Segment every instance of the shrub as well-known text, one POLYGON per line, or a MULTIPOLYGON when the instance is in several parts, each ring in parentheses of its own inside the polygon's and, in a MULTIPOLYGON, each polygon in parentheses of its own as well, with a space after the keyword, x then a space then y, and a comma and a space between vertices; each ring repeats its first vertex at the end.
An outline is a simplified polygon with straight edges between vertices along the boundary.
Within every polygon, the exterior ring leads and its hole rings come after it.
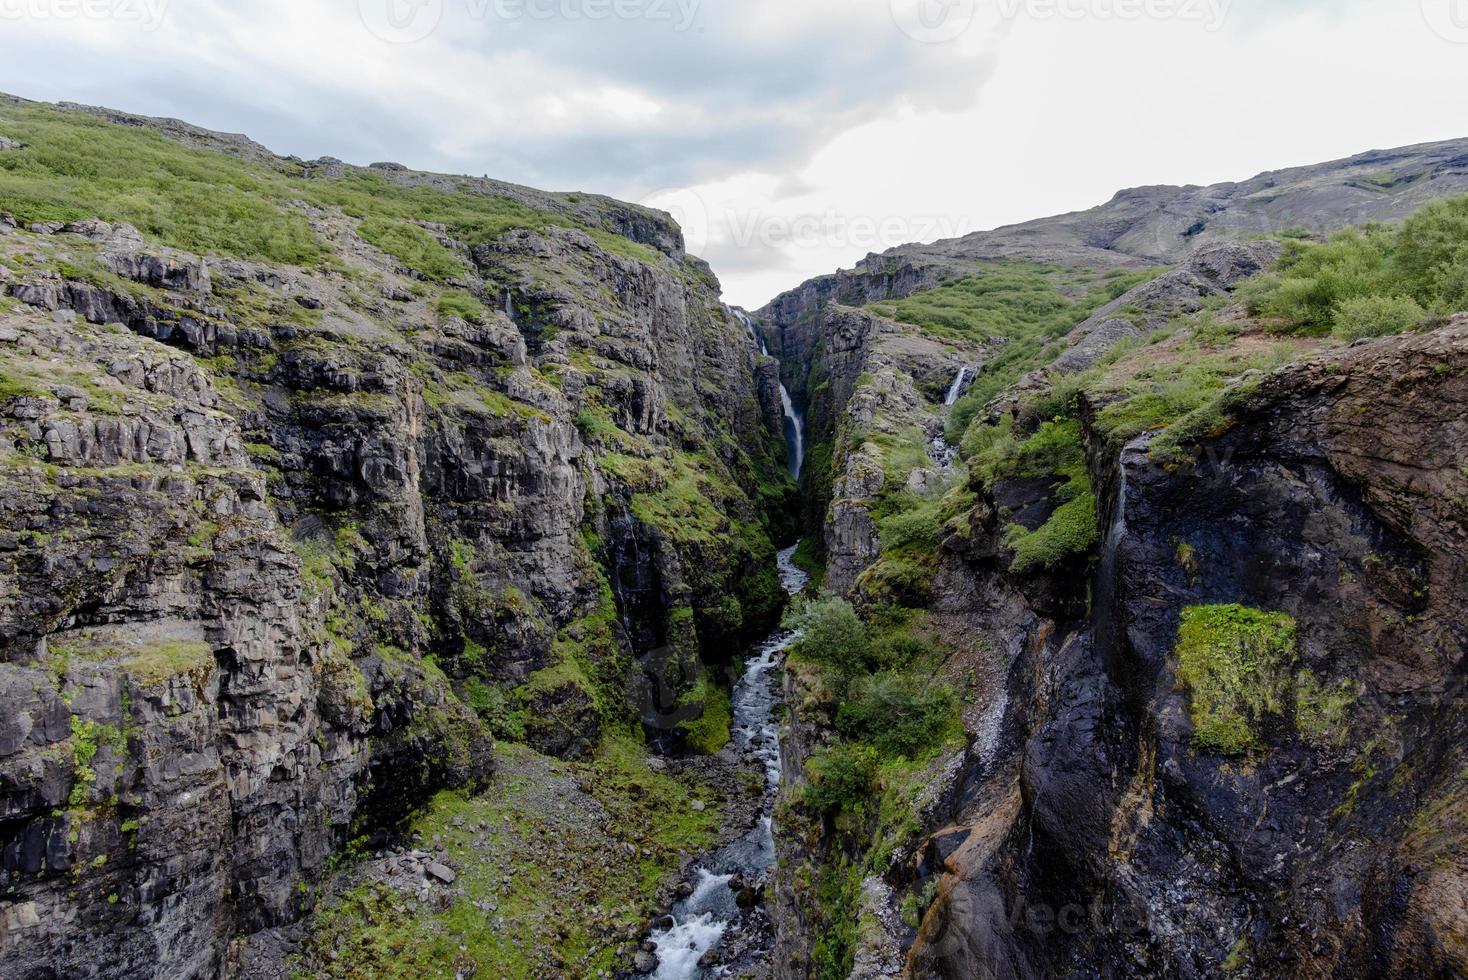
POLYGON ((1259 745, 1258 724, 1267 715, 1285 711, 1292 679, 1291 668, 1296 658, 1296 624, 1290 616, 1235 605, 1192 606, 1183 612, 1176 650, 1178 679, 1191 693, 1195 743, 1202 749, 1228 755, 1242 754, 1259 745))
POLYGON ((837 728, 846 737, 874 746, 883 754, 913 757, 942 743, 956 725, 956 700, 948 686, 928 678, 888 672, 855 681, 837 716, 837 728))
POLYGON ((1336 311, 1332 335, 1338 338, 1351 341, 1368 337, 1381 337, 1409 331, 1421 325, 1428 317, 1427 311, 1414 299, 1404 296, 1367 296, 1348 299, 1341 303, 1336 311))
POLYGON ((802 630, 803 634, 796 648, 801 657, 819 665, 833 667, 847 673, 854 673, 864 668, 868 651, 867 630, 848 601, 827 595, 819 599, 806 601, 793 607, 786 615, 783 624, 786 629, 802 630))
POLYGON ((876 750, 870 746, 841 744, 817 753, 807 762, 806 773, 809 781, 802 793, 802 801, 806 806, 823 814, 854 813, 862 811, 876 784, 879 768, 879 760, 876 750))
POLYGON ((1432 202, 1410 217, 1403 225, 1396 241, 1394 271, 1405 292, 1436 313, 1447 313, 1468 310, 1468 196, 1432 202))
POLYGON ((868 662, 878 670, 903 669, 919 661, 932 651, 930 646, 925 642, 905 632, 898 632, 880 638, 872 642, 869 649, 868 662))

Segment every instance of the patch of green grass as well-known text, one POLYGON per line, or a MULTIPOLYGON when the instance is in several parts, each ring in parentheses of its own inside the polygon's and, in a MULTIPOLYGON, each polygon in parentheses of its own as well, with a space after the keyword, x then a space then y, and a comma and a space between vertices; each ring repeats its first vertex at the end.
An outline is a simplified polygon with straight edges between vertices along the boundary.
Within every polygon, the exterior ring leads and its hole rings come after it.
POLYGON ((131 223, 157 242, 196 253, 229 255, 296 266, 340 265, 329 246, 315 233, 305 212, 291 204, 300 201, 362 219, 361 235, 426 278, 443 281, 468 272, 465 263, 419 223, 442 224, 450 236, 472 248, 518 229, 540 230, 552 225, 582 226, 607 250, 648 262, 658 259, 656 252, 585 221, 570 209, 533 207, 468 180, 447 187, 444 182, 398 182, 375 170, 350 168, 340 178, 307 177, 301 163, 288 160, 253 161, 221 152, 186 146, 152 129, 110 123, 98 115, 41 105, 0 105, 0 128, 27 147, 0 155, 0 202, 24 223, 92 218, 131 223))
POLYGON ((1282 714, 1287 708, 1293 679, 1292 668, 1297 658, 1295 621, 1287 614, 1266 612, 1237 605, 1190 606, 1183 613, 1176 649, 1178 681, 1190 692, 1196 744, 1204 750, 1234 756, 1260 747, 1259 723, 1267 716, 1282 714))
POLYGON ((1312 671, 1304 670, 1297 675, 1295 690, 1295 713, 1297 730, 1303 739, 1319 748, 1343 748, 1349 743, 1352 734, 1349 725, 1349 718, 1356 701, 1356 687, 1350 680, 1342 680, 1330 687, 1324 687, 1312 671))
POLYGON ((1099 541, 1099 528, 1096 514, 1097 502, 1093 493, 1087 489, 1061 505, 1040 528, 1031 531, 1019 525, 1011 525, 1006 531, 1004 544, 1014 552, 1010 571, 1019 574, 1057 567, 1066 561, 1090 553, 1099 541))
POLYGON ((474 295, 462 290, 450 290, 445 292, 438 298, 437 309, 441 317, 457 317, 471 323, 481 324, 487 321, 489 314, 484 305, 474 295))
POLYGON ((397 258, 409 268, 430 279, 444 281, 465 275, 467 270, 464 264, 455 253, 441 244, 436 236, 424 228, 405 222, 372 216, 362 220, 357 232, 365 240, 397 258))

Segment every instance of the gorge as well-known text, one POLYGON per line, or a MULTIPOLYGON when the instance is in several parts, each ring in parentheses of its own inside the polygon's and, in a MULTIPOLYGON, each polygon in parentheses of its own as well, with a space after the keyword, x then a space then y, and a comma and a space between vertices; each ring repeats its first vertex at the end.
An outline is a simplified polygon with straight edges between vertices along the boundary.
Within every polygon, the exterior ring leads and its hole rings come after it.
POLYGON ((1214 187, 1137 187, 1092 210, 887 252, 793 288, 756 312, 724 305, 718 280, 667 214, 606 198, 335 160, 280 157, 246 138, 126 113, 3 97, 0 104, 0 974, 7 978, 630 977, 918 978, 1459 976, 1468 971, 1463 655, 1468 639, 1468 140, 1399 148, 1214 187))

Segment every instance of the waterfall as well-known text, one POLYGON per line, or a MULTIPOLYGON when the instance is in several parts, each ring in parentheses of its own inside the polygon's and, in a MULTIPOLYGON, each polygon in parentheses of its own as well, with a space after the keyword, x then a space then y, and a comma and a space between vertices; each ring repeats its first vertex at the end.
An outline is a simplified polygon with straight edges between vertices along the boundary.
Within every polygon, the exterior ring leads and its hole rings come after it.
POLYGON ((1121 563, 1120 551, 1127 534, 1126 511, 1128 484, 1128 460, 1134 453, 1146 454, 1150 436, 1142 436, 1124 448, 1117 460, 1117 486, 1110 523, 1103 539, 1093 587, 1092 626, 1094 641, 1102 662, 1107 663, 1120 649, 1123 642, 1120 604, 1122 600, 1121 563))
MULTIPOLYGON (((796 407, 788 390, 782 380, 780 387, 789 472, 798 481, 803 471, 805 448, 805 417, 796 407)), ((743 324, 763 356, 769 356, 768 346, 758 330, 752 317, 742 309, 729 307, 729 311, 743 324)))
POLYGON ((945 407, 951 407, 956 404, 963 392, 963 387, 968 377, 969 371, 969 367, 965 366, 960 368, 956 377, 951 387, 948 392, 944 403, 945 407))

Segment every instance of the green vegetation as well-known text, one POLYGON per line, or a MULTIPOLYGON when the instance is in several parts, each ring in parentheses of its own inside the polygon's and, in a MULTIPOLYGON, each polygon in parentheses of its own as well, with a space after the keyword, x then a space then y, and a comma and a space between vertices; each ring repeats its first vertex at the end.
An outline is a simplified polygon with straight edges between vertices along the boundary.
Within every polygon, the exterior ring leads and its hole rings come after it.
POLYGON ((437 310, 442 317, 457 317, 472 323, 481 324, 488 320, 489 313, 481 301, 472 294, 462 290, 447 290, 437 300, 437 310))
POLYGON ((448 280, 466 274, 465 265, 456 254, 441 244, 435 236, 425 229, 402 221, 394 221, 374 216, 363 219, 357 231, 363 239, 402 261, 408 267, 433 280, 448 280))
POLYGON ((459 870, 452 898, 433 902, 374 883, 358 885, 316 911, 309 944, 316 975, 351 980, 475 975, 520 980, 549 975, 594 976, 622 964, 621 937, 656 913, 656 889, 678 873, 680 857, 710 849, 722 818, 717 807, 693 808, 694 800, 710 800, 708 789, 647 769, 644 745, 628 734, 607 739, 593 763, 567 766, 518 746, 502 746, 497 786, 481 796, 442 792, 412 820, 409 831, 444 846, 444 858, 459 870), (590 819, 597 812, 605 813, 605 822, 590 819), (585 914, 565 915, 574 906, 585 914))
POLYGON ((732 720, 732 701, 730 692, 709 678, 704 676, 686 702, 701 706, 701 714, 697 720, 681 723, 689 750, 701 755, 715 755, 730 741, 732 720))
MULTIPOLYGON (((467 272, 467 265, 424 225, 442 225, 452 237, 472 247, 513 230, 585 225, 570 209, 541 210, 464 179, 453 188, 396 182, 377 170, 350 168, 343 177, 309 177, 300 162, 270 159, 255 161, 241 156, 186 146, 150 129, 110 123, 98 115, 38 105, 0 105, 0 126, 26 148, 0 154, 0 203, 23 223, 94 218, 131 224, 160 243, 200 254, 217 254, 301 266, 337 263, 329 246, 318 237, 299 202, 361 219, 360 235, 430 280, 446 281, 467 272)), ((585 227, 603 248, 644 261, 659 259, 658 253, 597 226, 585 227)))
POLYGON ((126 738, 116 726, 101 724, 73 715, 70 720, 71 732, 71 746, 74 763, 73 777, 74 781, 68 804, 73 807, 85 806, 89 801, 97 775, 91 764, 102 747, 107 745, 116 755, 126 750, 126 738))
POLYGON ((937 336, 976 341, 1005 340, 1003 348, 985 361, 968 394, 954 407, 949 420, 949 441, 957 445, 973 418, 994 396, 1027 373, 1046 364, 1060 352, 1059 343, 1068 332, 1098 308, 1146 280, 1151 273, 1125 271, 1103 275, 1089 271, 1011 262, 999 263, 975 275, 890 303, 871 304, 873 310, 937 336))
POLYGON ((1342 680, 1332 687, 1324 688, 1312 670, 1303 670, 1297 676, 1295 689, 1297 730, 1303 739, 1319 748, 1344 748, 1352 737, 1348 725, 1349 715, 1356 702, 1356 687, 1350 680, 1342 680))
POLYGON ((952 691, 944 685, 933 683, 932 679, 895 671, 887 671, 873 676, 860 678, 853 682, 840 706, 837 717, 837 729, 847 738, 870 745, 887 756, 914 757, 934 744, 957 734, 957 711, 952 691))
POLYGON ((1398 226, 1369 225, 1339 233, 1322 243, 1293 240, 1286 242, 1284 255, 1276 270, 1250 284, 1246 290, 1251 312, 1272 322, 1278 329, 1311 334, 1333 333, 1346 341, 1415 329, 1432 318, 1468 309, 1468 196, 1430 203, 1398 226))
POLYGON ((877 781, 880 768, 880 760, 876 747, 843 743, 815 753, 807 762, 806 771, 809 782, 804 791, 802 801, 808 807, 820 813, 855 812, 865 806, 877 781))
POLYGON ((831 696, 835 727, 844 740, 816 758, 810 769, 811 789, 806 804, 818 812, 858 813, 882 766, 924 760, 958 732, 957 701, 949 687, 932 676, 933 646, 913 633, 916 611, 886 608, 865 623, 846 600, 827 595, 798 603, 787 612, 784 627, 802 632, 790 655, 793 663, 814 666, 822 677, 821 686, 831 696))
POLYGON ((1196 743, 1202 749, 1233 756, 1260 747, 1259 724, 1266 716, 1282 714, 1287 709, 1297 652, 1295 621, 1286 614, 1260 611, 1237 605, 1193 606, 1184 610, 1176 650, 1178 680, 1190 691, 1196 743))
POLYGON ((1017 440, 1010 419, 997 426, 974 426, 964 448, 971 453, 973 472, 986 486, 1002 479, 1055 479, 1055 497, 1059 505, 1044 524, 1033 530, 1011 523, 1005 534, 1005 545, 1015 553, 1010 567, 1017 575, 1057 567, 1067 561, 1088 554, 1098 542, 1097 503, 1088 474, 1080 422, 1074 419, 1056 418, 1041 425, 1029 439, 1017 440))

